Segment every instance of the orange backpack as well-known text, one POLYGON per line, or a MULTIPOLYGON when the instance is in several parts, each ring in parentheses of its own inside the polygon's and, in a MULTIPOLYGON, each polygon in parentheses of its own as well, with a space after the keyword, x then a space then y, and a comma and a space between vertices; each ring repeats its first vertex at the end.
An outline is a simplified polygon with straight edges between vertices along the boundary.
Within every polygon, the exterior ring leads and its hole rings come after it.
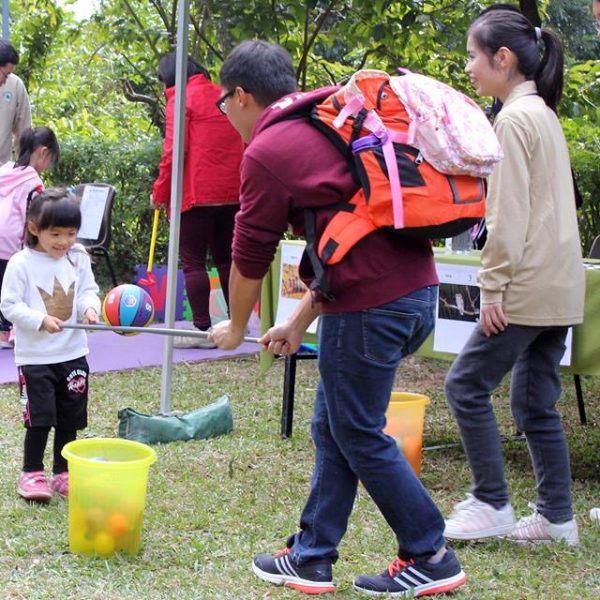
MULTIPOLYGON (((405 106, 392 88, 392 78, 386 73, 379 71, 358 71, 348 84, 314 107, 311 116, 314 124, 348 157, 351 167, 358 177, 361 187, 346 205, 342 205, 327 225, 318 242, 317 255, 324 265, 338 263, 359 240, 379 228, 388 228, 400 235, 433 238, 451 237, 476 224, 485 214, 485 180, 481 177, 463 174, 453 175, 442 173, 427 161, 420 149, 411 145, 411 118, 405 106)), ((314 225, 307 222, 307 230, 314 230, 314 225)))

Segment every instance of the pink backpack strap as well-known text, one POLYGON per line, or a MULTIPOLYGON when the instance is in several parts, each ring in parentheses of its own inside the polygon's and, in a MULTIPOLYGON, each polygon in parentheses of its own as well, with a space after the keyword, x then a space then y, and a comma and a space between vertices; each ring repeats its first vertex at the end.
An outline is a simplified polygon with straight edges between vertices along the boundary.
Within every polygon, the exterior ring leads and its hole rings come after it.
POLYGON ((355 95, 340 111, 336 118, 333 121, 333 125, 338 129, 342 127, 349 116, 356 116, 362 108, 365 100, 355 95))
POLYGON ((399 229, 404 228, 404 222, 403 199, 399 173, 393 142, 400 135, 395 135, 387 129, 379 116, 373 109, 367 115, 363 123, 364 127, 372 132, 381 142, 381 146, 389 178, 391 190, 394 221, 394 228, 399 229))
POLYGON ((396 156, 393 144, 392 136, 386 135, 383 141, 382 149, 388 173, 391 188, 394 228, 399 229, 404 228, 404 221, 403 200, 402 191, 396 156))

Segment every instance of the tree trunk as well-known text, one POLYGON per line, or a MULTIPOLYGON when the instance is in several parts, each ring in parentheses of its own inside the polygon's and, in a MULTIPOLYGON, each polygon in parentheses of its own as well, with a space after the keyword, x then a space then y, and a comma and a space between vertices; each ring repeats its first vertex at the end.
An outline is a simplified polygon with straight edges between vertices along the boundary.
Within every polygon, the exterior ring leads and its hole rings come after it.
POLYGON ((531 22, 535 27, 541 27, 541 19, 539 13, 537 4, 537 0, 519 0, 520 9, 524 14, 531 22))

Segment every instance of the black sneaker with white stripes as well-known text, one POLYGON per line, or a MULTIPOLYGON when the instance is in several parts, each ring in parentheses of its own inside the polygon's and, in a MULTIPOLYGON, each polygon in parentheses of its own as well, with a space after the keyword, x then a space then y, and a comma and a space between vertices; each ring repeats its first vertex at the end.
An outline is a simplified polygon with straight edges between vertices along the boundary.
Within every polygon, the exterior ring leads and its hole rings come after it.
POLYGON ((436 563, 408 561, 396 558, 381 575, 373 576, 362 575, 356 578, 354 582, 355 589, 369 596, 387 595, 389 597, 417 597, 448 592, 464 584, 467 578, 460 566, 452 549, 450 547, 440 562, 436 563))
POLYGON ((308 594, 318 594, 336 591, 332 581, 332 565, 330 560, 312 560, 300 566, 290 557, 290 548, 286 549, 274 555, 261 554, 255 557, 252 567, 254 573, 260 578, 276 585, 284 585, 308 594))

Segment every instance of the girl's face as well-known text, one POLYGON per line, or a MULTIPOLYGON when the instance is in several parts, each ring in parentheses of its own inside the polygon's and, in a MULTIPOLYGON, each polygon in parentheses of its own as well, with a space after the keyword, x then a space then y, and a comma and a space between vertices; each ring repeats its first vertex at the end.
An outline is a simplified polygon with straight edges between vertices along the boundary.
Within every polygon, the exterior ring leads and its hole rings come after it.
POLYGON ((53 258, 57 260, 65 256, 76 241, 78 232, 77 228, 65 227, 51 227, 47 229, 41 230, 30 220, 28 226, 29 231, 38 238, 38 243, 34 249, 38 251, 47 253, 53 258))
POLYGON ((474 40, 473 36, 469 36, 467 42, 467 54, 468 58, 465 70, 478 96, 500 96, 499 92, 502 88, 505 81, 502 71, 496 68, 493 59, 491 61, 489 56, 480 49, 474 40))

